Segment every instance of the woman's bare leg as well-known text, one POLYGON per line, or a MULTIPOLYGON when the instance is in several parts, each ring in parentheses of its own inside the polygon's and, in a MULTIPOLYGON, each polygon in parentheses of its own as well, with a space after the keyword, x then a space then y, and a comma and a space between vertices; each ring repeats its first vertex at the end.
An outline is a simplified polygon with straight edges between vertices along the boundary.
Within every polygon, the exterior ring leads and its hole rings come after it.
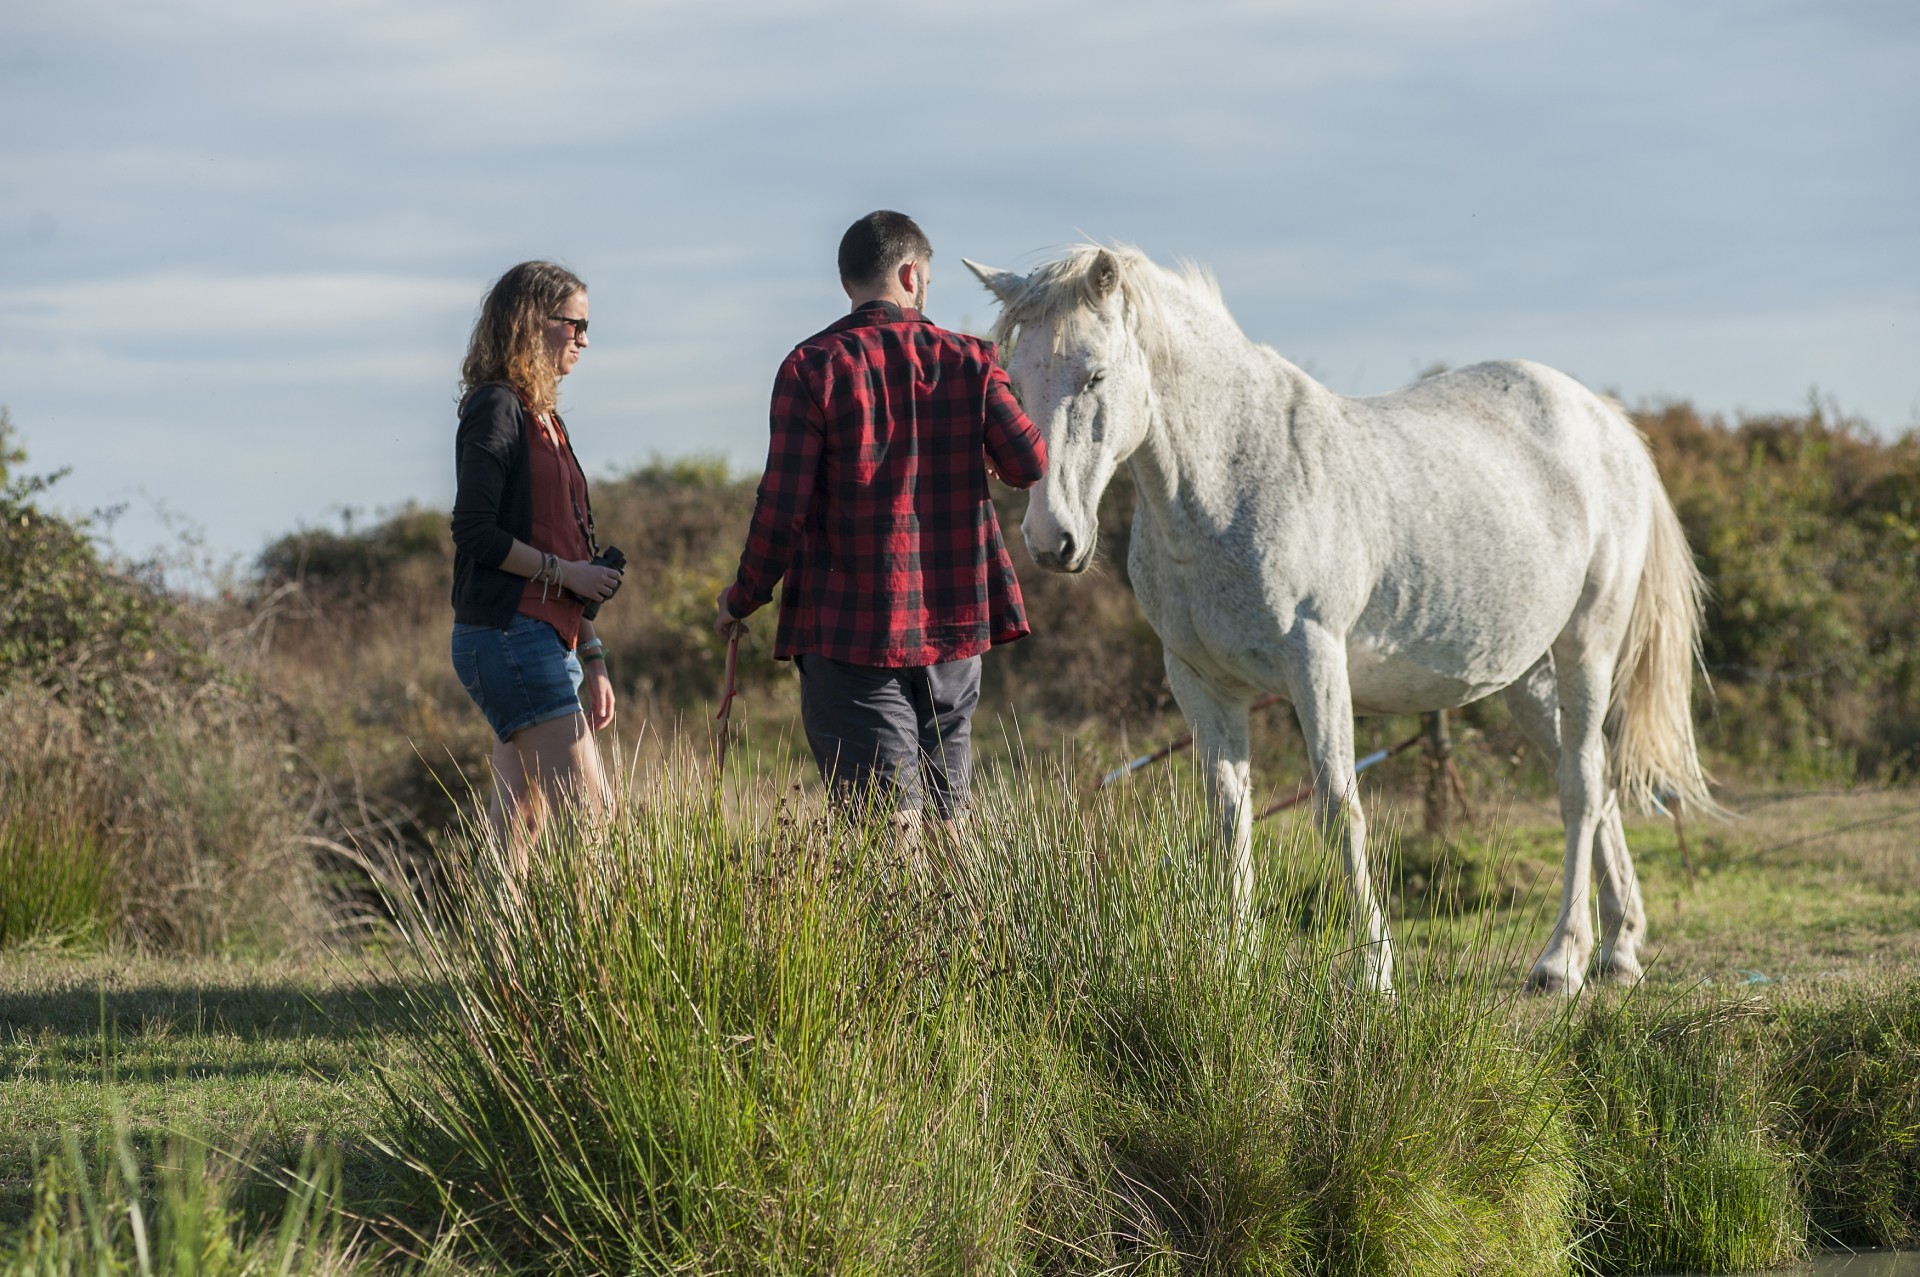
POLYGON ((612 813, 612 793, 584 714, 576 713, 525 727, 494 752, 496 831, 503 835, 509 861, 517 875, 525 872, 527 848, 538 838, 552 808, 577 806, 590 823, 600 823, 612 813))

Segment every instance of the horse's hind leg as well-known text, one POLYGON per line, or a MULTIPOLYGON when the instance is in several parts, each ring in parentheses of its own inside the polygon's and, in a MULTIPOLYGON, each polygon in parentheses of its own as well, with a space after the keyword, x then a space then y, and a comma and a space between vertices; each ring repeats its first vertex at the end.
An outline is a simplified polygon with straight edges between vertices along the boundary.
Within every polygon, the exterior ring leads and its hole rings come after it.
POLYGON ((1170 689, 1192 727, 1197 754, 1206 773, 1219 824, 1222 874, 1237 924, 1243 925, 1251 918, 1253 891, 1251 852, 1252 813, 1251 809, 1249 701, 1225 695, 1169 649, 1164 656, 1170 689))
POLYGON ((1556 771, 1566 837, 1561 907, 1549 944, 1530 972, 1528 988, 1571 995, 1581 989, 1595 941, 1590 907, 1591 863, 1601 855, 1602 829, 1618 818, 1607 774, 1604 721, 1610 697, 1613 655, 1617 650, 1626 614, 1596 606, 1574 620, 1554 644, 1553 659, 1559 750, 1556 771))
MULTIPOLYGON (((1600 925, 1598 971, 1618 983, 1637 983, 1642 973, 1636 952, 1646 933, 1646 918, 1639 885, 1628 849, 1617 797, 1610 795, 1605 816, 1595 841, 1592 868, 1598 884, 1600 925)), ((1551 656, 1546 656, 1523 679, 1508 688, 1502 696, 1519 727, 1557 773, 1559 756, 1556 688, 1551 656)))
POLYGON ((1618 984, 1633 985, 1644 975, 1637 951, 1646 934, 1646 916, 1638 880, 1627 845, 1617 793, 1609 795, 1607 811, 1596 846, 1594 864, 1600 887, 1601 934, 1597 967, 1599 973, 1618 984))

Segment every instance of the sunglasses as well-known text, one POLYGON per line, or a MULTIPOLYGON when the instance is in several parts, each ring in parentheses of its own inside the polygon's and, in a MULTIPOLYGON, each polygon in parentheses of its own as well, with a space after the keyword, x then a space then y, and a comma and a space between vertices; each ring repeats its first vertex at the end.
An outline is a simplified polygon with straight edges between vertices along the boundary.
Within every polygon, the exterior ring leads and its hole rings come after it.
POLYGON ((562 315, 551 315, 550 320, 569 324, 572 328, 575 339, 586 338, 590 321, 585 318, 575 318, 562 315))

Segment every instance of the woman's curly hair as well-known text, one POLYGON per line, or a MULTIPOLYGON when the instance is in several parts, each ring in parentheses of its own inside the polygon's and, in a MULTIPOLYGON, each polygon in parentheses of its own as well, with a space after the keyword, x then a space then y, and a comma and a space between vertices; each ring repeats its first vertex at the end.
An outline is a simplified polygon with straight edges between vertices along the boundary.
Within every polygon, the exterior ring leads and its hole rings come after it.
POLYGON ((461 369, 461 400, 488 383, 505 383, 516 390, 538 415, 552 412, 557 404, 558 377, 545 340, 545 324, 577 292, 585 291, 585 283, 563 267, 547 261, 529 261, 510 268, 492 285, 482 302, 461 369))

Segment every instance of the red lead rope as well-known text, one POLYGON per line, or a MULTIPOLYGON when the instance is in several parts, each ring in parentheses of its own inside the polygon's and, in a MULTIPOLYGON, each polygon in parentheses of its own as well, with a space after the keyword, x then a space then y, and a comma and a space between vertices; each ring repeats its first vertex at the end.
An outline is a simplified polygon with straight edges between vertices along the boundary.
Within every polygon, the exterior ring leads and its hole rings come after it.
POLYGON ((729 636, 726 655, 724 678, 720 702, 715 718, 717 729, 715 744, 717 769, 724 775, 724 760, 730 732, 730 713, 732 704, 737 694, 736 672, 739 635, 737 631, 729 636))

